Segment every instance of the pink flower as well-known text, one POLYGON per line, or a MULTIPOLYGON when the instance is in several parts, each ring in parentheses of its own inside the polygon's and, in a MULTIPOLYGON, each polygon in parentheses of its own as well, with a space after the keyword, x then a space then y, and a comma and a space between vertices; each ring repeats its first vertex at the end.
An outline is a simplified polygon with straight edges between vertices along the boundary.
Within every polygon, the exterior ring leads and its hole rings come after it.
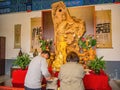
POLYGON ((83 42, 86 41, 86 38, 82 37, 81 39, 83 42))

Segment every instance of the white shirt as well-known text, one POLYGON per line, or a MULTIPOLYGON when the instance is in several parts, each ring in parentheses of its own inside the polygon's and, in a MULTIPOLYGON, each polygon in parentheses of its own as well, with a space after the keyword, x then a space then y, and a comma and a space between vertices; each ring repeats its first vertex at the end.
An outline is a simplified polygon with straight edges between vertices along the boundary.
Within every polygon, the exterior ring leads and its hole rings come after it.
POLYGON ((47 69, 48 65, 46 61, 46 59, 41 56, 35 56, 37 57, 33 58, 33 61, 32 59, 29 65, 27 73, 25 78, 25 82, 24 85, 29 88, 41 88, 41 84, 43 75, 45 76, 43 77, 49 77, 50 75, 49 71, 48 73, 48 67, 47 69))

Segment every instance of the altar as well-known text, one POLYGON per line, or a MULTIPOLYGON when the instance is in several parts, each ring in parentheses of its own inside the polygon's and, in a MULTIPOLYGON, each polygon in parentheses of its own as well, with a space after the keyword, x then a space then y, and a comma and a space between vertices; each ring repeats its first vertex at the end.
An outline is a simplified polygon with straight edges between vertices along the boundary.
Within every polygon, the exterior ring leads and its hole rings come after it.
MULTIPOLYGON (((90 73, 91 74, 85 74, 85 75, 83 79, 85 90, 112 90, 109 84, 109 79, 105 72, 104 71, 100 71, 102 72, 98 75, 94 73, 93 72, 92 70, 90 73)), ((13 87, 22 87, 23 89, 24 85, 24 80, 26 75, 27 69, 25 70, 18 69, 20 70, 16 70, 12 72, 12 83, 13 87)), ((50 66, 48 69, 52 76, 53 74, 54 77, 58 77, 59 72, 58 71, 54 72, 50 66)), ((46 85, 46 82, 45 77, 42 82, 43 90, 46 90, 46 86, 45 88, 46 85)), ((60 82, 58 79, 57 83, 58 89, 60 86, 60 82)))
MULTIPOLYGON (((89 74, 85 74, 84 78, 83 79, 85 90, 112 90, 112 89, 109 84, 109 78, 106 73, 102 70, 101 70, 99 75, 96 74, 92 71, 91 70, 89 74)), ((54 77, 58 77, 59 72, 52 72, 52 68, 50 66, 49 69, 50 73, 54 75, 54 77)), ((58 87, 60 87, 60 82, 58 79, 58 87)))

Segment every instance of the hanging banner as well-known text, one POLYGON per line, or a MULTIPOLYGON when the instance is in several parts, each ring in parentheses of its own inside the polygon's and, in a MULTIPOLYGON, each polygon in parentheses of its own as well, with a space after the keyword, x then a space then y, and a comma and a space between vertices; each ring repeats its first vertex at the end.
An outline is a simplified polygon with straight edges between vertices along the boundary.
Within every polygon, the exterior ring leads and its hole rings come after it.
POLYGON ((14 48, 21 48, 21 24, 17 24, 15 25, 14 26, 14 48))
POLYGON ((111 21, 111 10, 102 10, 100 11, 96 11, 96 31, 97 45, 98 48, 112 48, 112 36, 111 21))

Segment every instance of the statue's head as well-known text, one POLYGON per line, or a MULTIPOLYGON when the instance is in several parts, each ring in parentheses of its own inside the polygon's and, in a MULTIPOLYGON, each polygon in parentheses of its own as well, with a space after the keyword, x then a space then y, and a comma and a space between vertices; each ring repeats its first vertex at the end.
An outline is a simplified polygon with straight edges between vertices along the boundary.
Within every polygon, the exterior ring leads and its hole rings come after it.
POLYGON ((54 3, 51 5, 52 9, 52 16, 55 21, 57 21, 57 23, 61 23, 59 22, 63 21, 67 19, 68 11, 65 4, 61 1, 54 3))

